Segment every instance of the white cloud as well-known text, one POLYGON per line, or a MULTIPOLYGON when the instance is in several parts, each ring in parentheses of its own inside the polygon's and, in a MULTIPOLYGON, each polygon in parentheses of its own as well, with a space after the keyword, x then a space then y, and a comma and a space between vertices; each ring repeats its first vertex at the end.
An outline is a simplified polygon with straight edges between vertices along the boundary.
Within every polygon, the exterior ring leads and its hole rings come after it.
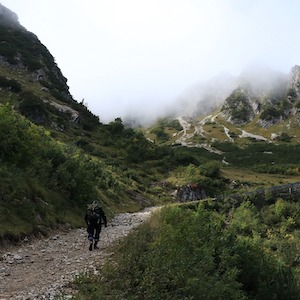
POLYGON ((17 13, 22 24, 37 35, 54 56, 63 73, 67 77, 71 92, 77 100, 84 98, 92 111, 105 121, 124 115, 133 108, 137 108, 137 112, 144 115, 160 111, 162 107, 178 98, 182 91, 197 82, 211 77, 223 71, 239 74, 247 64, 262 62, 286 72, 295 64, 300 64, 300 42, 298 30, 300 23, 298 16, 300 4, 295 0, 141 0, 2 0, 1 3, 17 13))

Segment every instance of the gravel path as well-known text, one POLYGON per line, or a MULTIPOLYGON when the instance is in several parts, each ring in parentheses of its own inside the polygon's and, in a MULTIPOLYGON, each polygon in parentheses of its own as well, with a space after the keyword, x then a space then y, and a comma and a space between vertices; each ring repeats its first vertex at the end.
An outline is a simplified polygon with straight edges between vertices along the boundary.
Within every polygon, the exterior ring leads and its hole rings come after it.
POLYGON ((44 239, 40 239, 30 242, 24 241, 22 245, 17 247, 4 250, 0 250, 0 300, 17 300, 52 299, 61 294, 65 295, 64 299, 72 299, 72 292, 67 287, 68 283, 72 281, 75 276, 88 271, 96 272, 95 265, 103 263, 106 256, 110 255, 106 248, 114 241, 125 236, 135 227, 139 225, 149 217, 152 209, 146 209, 144 211, 132 214, 128 213, 118 215, 109 223, 107 228, 103 228, 101 233, 99 245, 100 249, 91 251, 88 250, 89 243, 87 239, 86 229, 84 228, 57 233, 44 239))

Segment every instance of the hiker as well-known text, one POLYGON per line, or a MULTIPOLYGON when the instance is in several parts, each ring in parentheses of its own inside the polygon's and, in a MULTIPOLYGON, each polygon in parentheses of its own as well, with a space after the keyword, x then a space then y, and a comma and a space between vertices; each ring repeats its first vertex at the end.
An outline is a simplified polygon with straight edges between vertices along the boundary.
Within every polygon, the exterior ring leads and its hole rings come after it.
POLYGON ((91 252, 94 246, 94 249, 99 249, 97 245, 99 241, 99 236, 101 231, 102 221, 105 227, 107 227, 107 220, 104 212, 97 201, 93 201, 88 207, 87 211, 85 215, 85 221, 87 225, 88 239, 90 242, 89 249, 91 252))

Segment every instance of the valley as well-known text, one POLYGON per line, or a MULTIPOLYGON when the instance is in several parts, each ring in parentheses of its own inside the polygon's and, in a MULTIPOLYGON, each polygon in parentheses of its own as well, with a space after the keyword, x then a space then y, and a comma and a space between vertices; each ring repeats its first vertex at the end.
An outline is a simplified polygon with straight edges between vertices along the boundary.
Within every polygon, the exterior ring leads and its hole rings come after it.
POLYGON ((286 75, 271 69, 261 74, 245 72, 236 76, 214 78, 206 83, 198 84, 180 103, 174 100, 168 113, 160 111, 155 122, 146 125, 133 117, 123 120, 119 116, 107 123, 103 123, 101 117, 89 110, 87 102, 73 98, 66 79, 48 49, 39 39, 20 24, 16 15, 0 4, 0 163, 0 300, 75 299, 175 299, 228 299, 298 299, 300 288, 300 218, 299 191, 300 171, 300 66, 294 65, 286 75), (110 219, 108 227, 102 230, 99 250, 89 251, 83 217, 87 204, 96 198, 110 219))

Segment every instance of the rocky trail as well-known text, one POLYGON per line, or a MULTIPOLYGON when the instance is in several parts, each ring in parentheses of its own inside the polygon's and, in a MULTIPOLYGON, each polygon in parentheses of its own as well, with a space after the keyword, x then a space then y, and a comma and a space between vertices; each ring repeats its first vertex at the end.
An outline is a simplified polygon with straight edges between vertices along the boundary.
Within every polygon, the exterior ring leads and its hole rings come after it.
POLYGON ((0 248, 0 300, 17 300, 54 299, 60 295, 64 295, 63 299, 71 299, 74 292, 68 288, 68 284, 77 276, 83 272, 97 272, 96 266, 104 262, 105 258, 110 254, 108 246, 113 242, 120 238, 125 236, 135 227, 139 225, 149 217, 153 209, 149 209, 136 213, 126 213, 118 215, 108 223, 108 227, 102 229, 98 250, 88 251, 89 244, 85 228, 76 229, 58 232, 46 238, 29 241, 24 240, 21 245, 13 247, 0 248))
MULTIPOLYGON (((191 141, 191 140, 195 135, 199 135, 205 137, 207 136, 207 131, 206 133, 203 127, 206 122, 210 122, 215 123, 220 126, 223 130, 227 138, 227 140, 234 143, 234 139, 230 135, 230 130, 223 125, 217 122, 216 119, 219 114, 214 115, 210 115, 206 117, 199 122, 195 124, 189 123, 189 121, 185 118, 181 116, 177 118, 178 121, 183 128, 178 139, 174 142, 177 144, 181 144, 183 146, 188 147, 203 148, 212 153, 215 153, 220 155, 224 154, 220 150, 213 148, 211 144, 207 142, 198 144, 191 141)), ((260 135, 253 134, 244 130, 237 128, 242 133, 237 137, 242 138, 252 138, 259 141, 270 141, 264 137, 260 135)), ((223 159, 223 163, 227 164, 227 162, 223 159)))

